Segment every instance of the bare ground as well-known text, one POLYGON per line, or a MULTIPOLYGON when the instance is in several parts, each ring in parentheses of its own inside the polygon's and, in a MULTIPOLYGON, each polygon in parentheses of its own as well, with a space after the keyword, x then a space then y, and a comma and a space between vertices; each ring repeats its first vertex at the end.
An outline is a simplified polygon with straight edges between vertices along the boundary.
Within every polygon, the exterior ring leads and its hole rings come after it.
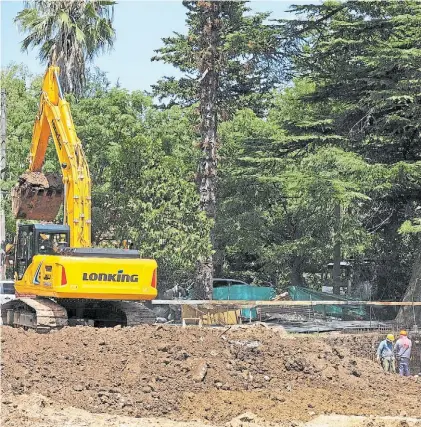
MULTIPOLYGON (((131 427, 218 427, 202 421, 176 421, 164 418, 138 418, 119 415, 100 414, 92 413, 73 407, 61 407, 55 404, 49 399, 37 394, 15 396, 12 402, 6 399, 6 412, 2 419, 5 426, 14 427, 31 427, 35 426, 42 427, 131 427)), ((226 427, 272 427, 276 426, 303 427, 421 427, 421 419, 405 417, 394 417, 330 415, 321 415, 307 422, 294 422, 270 423, 252 413, 243 413, 225 424, 226 427)))
POLYGON ((370 336, 313 337, 284 335, 277 330, 260 327, 221 329, 182 328, 166 326, 142 326, 133 328, 101 329, 75 327, 44 335, 6 327, 1 328, 2 425, 13 426, 125 426, 198 427, 204 425, 259 426, 268 425, 298 426, 305 425, 387 427, 420 425, 412 417, 421 417, 421 378, 405 378, 383 373, 377 364, 360 356, 362 347, 372 345, 370 336), (348 425, 331 414, 345 414, 348 425), (385 416, 400 417, 396 419, 378 419, 385 416))

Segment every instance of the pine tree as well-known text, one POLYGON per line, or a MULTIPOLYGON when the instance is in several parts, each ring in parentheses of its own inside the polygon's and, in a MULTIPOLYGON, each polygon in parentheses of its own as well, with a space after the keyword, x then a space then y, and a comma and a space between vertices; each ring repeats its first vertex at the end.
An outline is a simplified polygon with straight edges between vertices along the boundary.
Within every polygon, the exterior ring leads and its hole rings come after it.
POLYGON ((325 2, 321 5, 296 6, 291 11, 302 15, 300 20, 295 20, 287 25, 294 41, 302 46, 301 54, 294 58, 297 73, 302 76, 310 76, 316 87, 314 94, 305 100, 311 104, 330 103, 337 106, 320 118, 330 121, 331 133, 339 136, 337 144, 360 155, 371 165, 379 165, 375 168, 377 175, 372 178, 378 183, 369 191, 370 203, 366 203, 363 222, 367 230, 374 235, 372 250, 365 255, 376 260, 377 297, 381 299, 402 297, 409 274, 411 264, 414 260, 413 252, 415 237, 399 235, 400 226, 404 223, 402 230, 409 230, 421 200, 420 169, 420 129, 421 99, 419 92, 421 77, 420 68, 421 4, 416 1, 368 1, 325 2))
MULTIPOLYGON (((280 42, 277 34, 271 27, 264 24, 268 14, 245 15, 249 10, 243 1, 183 1, 187 11, 188 35, 177 34, 164 39, 164 45, 153 59, 172 64, 186 74, 180 79, 164 78, 155 85, 154 92, 162 99, 167 99, 169 104, 193 105, 197 103, 200 116, 200 147, 201 153, 197 178, 202 210, 210 221, 214 224, 216 212, 218 144, 218 122, 230 117, 237 108, 247 106, 262 114, 270 97, 270 90, 281 81, 280 64, 274 65, 274 61, 281 58, 280 42)), ((212 298, 213 257, 211 253, 205 253, 200 259, 197 277, 197 297, 212 298)), ((214 247, 213 230, 210 235, 210 241, 214 247)))

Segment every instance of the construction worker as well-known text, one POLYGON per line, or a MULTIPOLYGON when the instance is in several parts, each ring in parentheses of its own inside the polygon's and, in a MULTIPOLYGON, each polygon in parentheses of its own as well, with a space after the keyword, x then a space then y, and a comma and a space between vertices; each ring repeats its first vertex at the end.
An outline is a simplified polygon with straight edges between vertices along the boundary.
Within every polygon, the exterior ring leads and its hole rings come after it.
POLYGON ((399 364, 399 374, 402 376, 410 376, 409 363, 411 355, 412 341, 408 337, 407 330, 401 330, 399 339, 395 342, 394 351, 398 360, 399 364))
POLYGON ((385 340, 381 341, 378 347, 377 352, 377 361, 382 365, 384 372, 396 373, 395 361, 393 344, 394 338, 394 334, 388 334, 385 340))

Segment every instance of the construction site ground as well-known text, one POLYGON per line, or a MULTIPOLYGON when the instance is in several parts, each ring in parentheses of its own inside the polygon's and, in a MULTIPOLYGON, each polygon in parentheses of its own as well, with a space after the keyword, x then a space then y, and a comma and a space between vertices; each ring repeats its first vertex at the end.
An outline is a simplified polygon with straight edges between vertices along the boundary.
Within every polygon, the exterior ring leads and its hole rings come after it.
POLYGON ((394 427, 421 426, 421 377, 404 378, 383 372, 378 364, 366 357, 367 347, 372 348, 378 335, 288 335, 279 328, 269 328, 258 324, 254 326, 237 326, 229 328, 208 328, 168 326, 144 326, 108 329, 85 327, 67 327, 61 330, 44 334, 1 326, 1 388, 2 392, 1 425, 38 427, 67 426, 158 426, 162 427, 239 426, 335 426, 394 427))

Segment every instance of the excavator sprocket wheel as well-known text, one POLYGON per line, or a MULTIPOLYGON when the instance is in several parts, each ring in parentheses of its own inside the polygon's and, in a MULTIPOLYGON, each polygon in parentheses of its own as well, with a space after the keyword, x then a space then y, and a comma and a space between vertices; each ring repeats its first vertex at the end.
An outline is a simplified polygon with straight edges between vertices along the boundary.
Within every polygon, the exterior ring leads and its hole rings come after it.
POLYGON ((19 181, 12 190, 12 210, 15 218, 20 219, 32 220, 53 221, 56 217, 63 201, 64 187, 61 176, 55 173, 29 172, 25 172, 19 179, 19 181))

